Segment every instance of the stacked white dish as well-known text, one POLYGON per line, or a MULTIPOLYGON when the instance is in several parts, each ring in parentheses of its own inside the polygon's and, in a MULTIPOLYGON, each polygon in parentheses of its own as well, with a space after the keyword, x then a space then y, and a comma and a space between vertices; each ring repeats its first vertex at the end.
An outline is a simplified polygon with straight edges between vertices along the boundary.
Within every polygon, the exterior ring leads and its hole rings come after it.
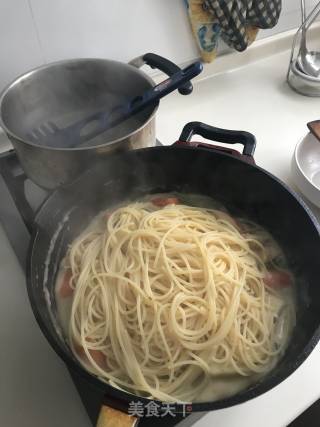
POLYGON ((307 199, 320 208, 320 142, 312 133, 308 133, 296 146, 292 161, 291 167, 293 180, 299 189, 307 199))

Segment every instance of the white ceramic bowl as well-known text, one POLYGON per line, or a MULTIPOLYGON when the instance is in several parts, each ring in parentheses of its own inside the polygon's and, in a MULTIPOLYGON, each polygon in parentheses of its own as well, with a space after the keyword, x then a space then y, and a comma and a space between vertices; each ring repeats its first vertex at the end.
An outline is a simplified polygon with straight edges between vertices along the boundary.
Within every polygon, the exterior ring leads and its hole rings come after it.
POLYGON ((293 180, 299 189, 305 196, 309 200, 317 206, 320 207, 320 141, 317 140, 316 137, 309 133, 297 144, 293 155, 291 167, 293 180))

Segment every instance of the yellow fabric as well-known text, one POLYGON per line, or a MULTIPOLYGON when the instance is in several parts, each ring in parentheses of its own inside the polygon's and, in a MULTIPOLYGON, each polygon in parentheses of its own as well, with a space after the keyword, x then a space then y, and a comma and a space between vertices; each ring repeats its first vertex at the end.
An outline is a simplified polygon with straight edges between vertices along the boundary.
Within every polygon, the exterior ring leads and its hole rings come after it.
MULTIPOLYGON (((219 22, 209 10, 205 9, 203 0, 188 0, 187 3, 189 17, 193 34, 200 52, 201 57, 204 62, 212 62, 215 58, 217 53, 218 45, 221 33, 219 22)), ((245 28, 249 43, 250 45, 255 39, 259 29, 253 25, 249 25, 245 28)))

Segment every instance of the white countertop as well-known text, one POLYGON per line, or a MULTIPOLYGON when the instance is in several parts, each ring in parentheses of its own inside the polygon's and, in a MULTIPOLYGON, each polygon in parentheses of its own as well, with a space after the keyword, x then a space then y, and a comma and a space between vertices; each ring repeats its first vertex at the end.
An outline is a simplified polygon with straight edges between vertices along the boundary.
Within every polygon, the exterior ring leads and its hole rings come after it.
MULTIPOLYGON (((232 63, 239 64, 239 54, 228 55, 228 71, 222 72, 221 63, 217 63, 220 74, 197 83, 191 96, 172 95, 162 101, 157 118, 157 135, 162 143, 168 144, 177 140, 184 124, 190 121, 200 121, 220 127, 250 131, 257 137, 256 163, 290 184, 290 161, 296 143, 307 131, 306 122, 319 118, 320 98, 308 98, 292 92, 284 82, 289 56, 288 51, 283 52, 274 44, 283 43, 283 39, 275 38, 272 46, 263 51, 267 43, 263 42, 258 56, 265 51, 267 57, 256 62, 243 64, 241 68, 235 69, 231 67, 232 63)), ((64 365, 49 346, 36 324, 28 301, 23 273, 3 231, 0 226, 0 257, 1 261, 0 276, 0 335, 1 339, 0 364, 0 425, 14 427, 22 426, 29 427, 90 427, 90 422, 64 365)), ((320 346, 318 345, 303 365, 286 380, 273 390, 249 402, 232 408, 209 413, 196 423, 196 427, 265 427, 279 427, 287 424, 320 397, 320 346)), ((250 62, 255 56, 249 52, 250 62)), ((316 213, 320 219, 320 209, 316 213)))

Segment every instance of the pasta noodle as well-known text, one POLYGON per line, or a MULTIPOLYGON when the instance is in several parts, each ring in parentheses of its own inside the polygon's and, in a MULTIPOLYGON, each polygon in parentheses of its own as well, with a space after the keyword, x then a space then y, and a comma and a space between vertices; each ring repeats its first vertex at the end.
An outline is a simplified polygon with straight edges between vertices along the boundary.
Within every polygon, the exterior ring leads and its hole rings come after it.
POLYGON ((221 210, 179 204, 168 204, 146 200, 133 203, 102 214, 72 243, 64 260, 61 274, 68 272, 71 299, 68 317, 68 338, 73 351, 87 369, 109 383, 132 393, 165 401, 196 401, 210 384, 229 378, 253 379, 265 374, 273 368, 286 349, 295 322, 292 277, 286 268, 272 265, 277 257, 283 258, 281 250, 268 233, 248 222, 234 219, 221 210), (272 286, 274 278, 280 286, 272 286), (291 286, 281 286, 287 280, 291 286))

